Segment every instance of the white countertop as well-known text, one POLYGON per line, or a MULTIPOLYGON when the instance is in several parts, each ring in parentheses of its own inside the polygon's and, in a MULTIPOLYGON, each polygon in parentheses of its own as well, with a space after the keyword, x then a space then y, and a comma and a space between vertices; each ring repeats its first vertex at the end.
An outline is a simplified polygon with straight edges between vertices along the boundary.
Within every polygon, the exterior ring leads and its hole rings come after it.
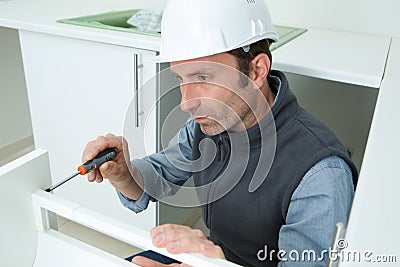
POLYGON ((143 1, 133 0, 35 0, 10 0, 8 1, 0 0, 0 26, 22 30, 26 30, 93 41, 132 47, 149 50, 158 51, 160 44, 160 38, 151 36, 100 29, 57 23, 56 20, 107 12, 113 10, 125 10, 139 8, 154 7, 156 0, 143 1))
POLYGON ((309 29, 306 33, 298 37, 275 51, 273 55, 274 67, 285 71, 318 78, 353 84, 376 88, 379 88, 382 80, 390 45, 391 38, 387 36, 382 36, 321 29, 309 29))
MULTIPOLYGON (((382 80, 391 38, 387 36, 380 36, 345 32, 319 29, 308 29, 307 32, 279 48, 273 52, 273 67, 285 71, 313 77, 370 87, 379 88, 382 80)), ((113 10, 122 10, 160 6, 166 2, 154 0, 149 1, 127 0, 7 0, 0 0, 0 26, 75 38, 143 49, 155 51, 159 51, 160 38, 151 36, 57 23, 56 20, 101 13, 113 10)))

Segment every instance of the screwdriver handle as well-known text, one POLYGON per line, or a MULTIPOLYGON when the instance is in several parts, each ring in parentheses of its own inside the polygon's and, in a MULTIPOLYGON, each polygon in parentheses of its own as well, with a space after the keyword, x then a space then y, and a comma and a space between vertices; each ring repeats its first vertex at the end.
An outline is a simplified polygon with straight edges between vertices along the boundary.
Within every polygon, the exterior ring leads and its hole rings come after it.
POLYGON ((94 169, 98 168, 104 163, 112 160, 116 157, 117 153, 115 148, 107 148, 99 153, 95 158, 86 162, 82 165, 78 167, 78 170, 81 175, 83 175, 93 170, 94 169))

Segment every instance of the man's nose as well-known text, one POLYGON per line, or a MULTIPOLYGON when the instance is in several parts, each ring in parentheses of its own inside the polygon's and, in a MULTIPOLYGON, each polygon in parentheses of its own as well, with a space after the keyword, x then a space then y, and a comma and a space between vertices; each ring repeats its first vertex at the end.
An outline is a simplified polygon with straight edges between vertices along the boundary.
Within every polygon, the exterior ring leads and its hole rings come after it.
POLYGON ((194 84, 184 84, 186 85, 181 85, 181 96, 182 94, 180 106, 182 111, 187 112, 194 110, 199 106, 201 102, 200 98, 196 94, 196 89, 194 84))

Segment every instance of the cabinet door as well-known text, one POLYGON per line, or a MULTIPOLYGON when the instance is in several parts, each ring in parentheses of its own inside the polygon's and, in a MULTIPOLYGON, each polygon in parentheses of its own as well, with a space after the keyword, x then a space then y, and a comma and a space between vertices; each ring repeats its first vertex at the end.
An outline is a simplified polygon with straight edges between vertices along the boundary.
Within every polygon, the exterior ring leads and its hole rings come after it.
MULTIPOLYGON (((134 95, 135 77, 134 56, 138 55, 138 65, 142 63, 146 57, 154 57, 154 52, 137 50, 130 48, 76 39, 25 31, 20 31, 20 37, 31 115, 34 138, 36 147, 48 150, 51 164, 52 182, 56 183, 75 171, 77 166, 81 163, 81 154, 87 142, 107 133, 122 134, 124 118, 129 104, 134 95)), ((79 203, 93 210, 121 220, 144 229, 148 229, 155 225, 155 206, 152 202, 146 211, 136 214, 121 205, 113 187, 106 181, 101 184, 89 183, 85 177, 79 176, 55 190, 56 194, 79 203)), ((149 109, 145 103, 153 103, 156 96, 156 87, 153 91, 139 94, 139 111, 142 118, 147 117, 147 129, 146 136, 151 141, 147 153, 156 151, 156 120, 155 116, 148 117, 146 113, 149 109)), ((147 62, 142 68, 138 69, 139 84, 156 73, 156 64, 147 62)), ((137 149, 132 157, 144 156, 145 150, 137 149)), ((137 137, 137 142, 142 143, 143 135, 137 137)), ((130 143, 130 147, 136 147, 135 143, 130 143)), ((139 127, 143 127, 143 121, 141 121, 139 127)))

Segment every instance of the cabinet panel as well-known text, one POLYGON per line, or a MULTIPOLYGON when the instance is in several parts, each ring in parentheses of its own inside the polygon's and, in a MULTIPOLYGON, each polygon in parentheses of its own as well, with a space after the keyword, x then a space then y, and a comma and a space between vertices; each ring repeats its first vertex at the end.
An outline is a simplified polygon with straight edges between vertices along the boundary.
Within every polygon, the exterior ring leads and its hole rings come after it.
POLYGON ((32 193, 41 188, 45 188, 51 184, 49 169, 48 154, 42 150, 35 150, 5 165, 0 167, 0 207, 2 219, 0 221, 0 234, 1 238, 0 245, 0 266, 14 266, 18 267, 25 266, 32 266, 35 259, 38 238, 32 206, 32 193))
MULTIPOLYGON (((45 149, 49 151, 53 183, 57 182, 73 172, 80 163, 82 151, 88 141, 110 132, 121 136, 126 111, 134 93, 134 69, 133 62, 134 54, 138 54, 139 61, 143 61, 143 58, 153 56, 154 52, 143 51, 130 48, 25 31, 20 31, 20 36, 35 143, 36 147, 45 149)), ((79 176, 54 191, 55 193, 96 211, 146 229, 155 225, 155 205, 151 204, 147 210, 140 214, 136 214, 121 205, 113 187, 107 181, 101 184, 88 183, 86 177, 79 176)), ((155 64, 145 64, 143 68, 139 69, 139 83, 155 74, 155 64)), ((151 103, 157 93, 155 91, 139 95, 139 107, 140 111, 148 110, 145 103, 151 103)), ((150 150, 155 151, 156 134, 155 130, 156 118, 152 116, 146 120, 152 130, 146 137, 152 140, 150 150)), ((144 156, 145 151, 135 150, 133 157, 144 156)), ((146 117, 145 111, 141 117, 146 117)))
POLYGON ((351 152, 352 159, 359 171, 361 167, 375 105, 379 90, 372 88, 342 83, 309 77, 286 72, 291 88, 295 93, 300 105, 328 126, 337 136, 340 140, 351 152))

